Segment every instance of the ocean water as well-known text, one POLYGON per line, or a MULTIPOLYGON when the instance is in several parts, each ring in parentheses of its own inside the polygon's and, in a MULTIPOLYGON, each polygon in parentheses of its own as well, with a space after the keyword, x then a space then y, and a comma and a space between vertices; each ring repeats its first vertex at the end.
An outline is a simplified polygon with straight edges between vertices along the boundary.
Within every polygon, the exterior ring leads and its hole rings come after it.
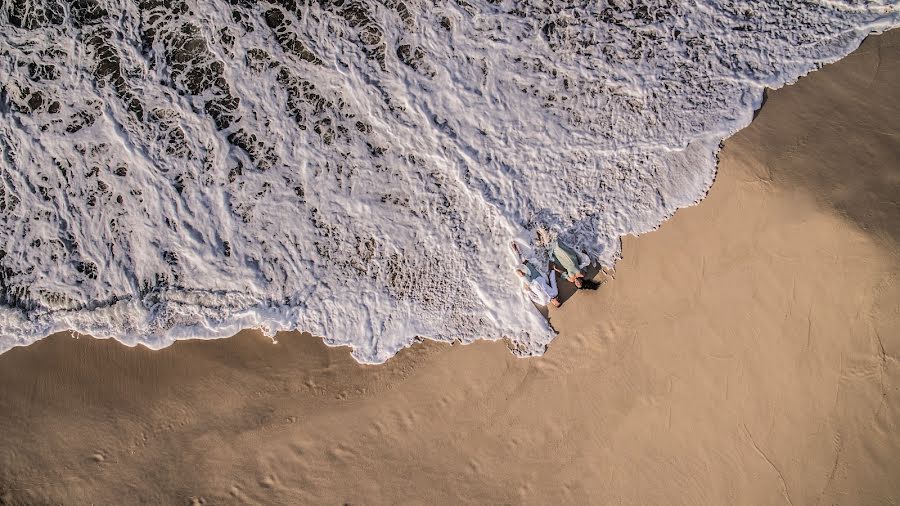
POLYGON ((0 352, 65 328, 159 348, 185 337, 226 337, 243 328, 308 330, 334 345, 350 345, 357 361, 380 363, 421 337, 449 341, 508 338, 515 354, 541 354, 555 335, 520 290, 510 240, 531 246, 530 256, 546 256, 544 238, 560 237, 610 267, 619 256, 621 235, 650 232, 678 209, 700 201, 714 181, 720 141, 749 123, 766 87, 777 88, 854 50, 866 35, 898 25, 900 9, 892 0, 631 1, 391 0, 1 0, 0 17, 0 352))

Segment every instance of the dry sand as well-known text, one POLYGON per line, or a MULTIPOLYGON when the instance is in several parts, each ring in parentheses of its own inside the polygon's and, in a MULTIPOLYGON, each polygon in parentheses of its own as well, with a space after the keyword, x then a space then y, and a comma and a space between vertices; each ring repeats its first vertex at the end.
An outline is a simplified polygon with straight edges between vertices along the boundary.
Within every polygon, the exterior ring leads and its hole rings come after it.
POLYGON ((550 316, 561 333, 543 358, 515 359, 501 342, 454 346, 426 342, 405 351, 383 367, 361 366, 352 361, 346 349, 329 349, 308 335, 281 335, 275 345, 253 332, 215 342, 181 342, 157 353, 112 342, 56 336, 0 356, 0 503, 163 504, 435 503, 754 504, 897 504, 900 500, 900 291, 897 284, 900 234, 900 31, 869 39, 855 54, 771 95, 754 124, 725 143, 717 182, 703 204, 681 211, 658 231, 626 240, 615 280, 595 292, 580 292, 550 316))

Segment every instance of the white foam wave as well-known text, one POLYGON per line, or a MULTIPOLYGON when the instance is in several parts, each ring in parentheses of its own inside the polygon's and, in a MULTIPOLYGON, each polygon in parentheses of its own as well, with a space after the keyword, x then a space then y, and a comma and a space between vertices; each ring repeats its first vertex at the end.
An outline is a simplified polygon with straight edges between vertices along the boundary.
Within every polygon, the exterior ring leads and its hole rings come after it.
POLYGON ((3 3, 0 12, 0 150, 0 290, 0 352, 64 328, 158 348, 185 337, 225 337, 242 328, 302 329, 351 347, 360 362, 382 362, 419 336, 442 340, 509 339, 518 354, 541 354, 554 335, 520 292, 508 243, 512 238, 534 244, 538 229, 560 236, 608 266, 619 256, 619 237, 651 231, 676 210, 699 201, 713 182, 719 142, 749 123, 766 87, 776 88, 852 51, 866 34, 896 26, 900 15, 894 1, 779 1, 609 2, 417 1, 82 0, 78 2, 16 0, 3 3))

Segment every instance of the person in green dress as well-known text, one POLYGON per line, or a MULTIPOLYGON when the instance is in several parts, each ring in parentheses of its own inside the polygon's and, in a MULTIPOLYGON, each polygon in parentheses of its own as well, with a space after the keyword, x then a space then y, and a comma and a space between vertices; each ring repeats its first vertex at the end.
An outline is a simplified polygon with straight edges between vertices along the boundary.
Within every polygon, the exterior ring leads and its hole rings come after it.
POLYGON ((581 255, 575 250, 562 242, 557 240, 554 244, 551 253, 551 264, 554 270, 558 271, 565 279, 574 284, 578 288, 582 288, 584 275, 582 268, 581 255))

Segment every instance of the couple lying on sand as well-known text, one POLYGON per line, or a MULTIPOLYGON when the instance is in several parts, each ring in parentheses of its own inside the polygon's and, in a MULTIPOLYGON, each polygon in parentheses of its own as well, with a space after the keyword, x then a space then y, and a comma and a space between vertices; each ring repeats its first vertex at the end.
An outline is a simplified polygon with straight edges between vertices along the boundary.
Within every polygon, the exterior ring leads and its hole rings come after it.
POLYGON ((515 242, 511 244, 520 261, 520 265, 515 271, 523 280, 523 290, 534 303, 540 306, 545 306, 549 303, 556 307, 560 306, 555 272, 559 272, 563 278, 572 283, 579 289, 585 287, 590 282, 584 279, 583 269, 589 265, 590 261, 588 257, 579 253, 572 248, 557 240, 552 245, 548 273, 542 272, 536 265, 524 258, 515 242))

